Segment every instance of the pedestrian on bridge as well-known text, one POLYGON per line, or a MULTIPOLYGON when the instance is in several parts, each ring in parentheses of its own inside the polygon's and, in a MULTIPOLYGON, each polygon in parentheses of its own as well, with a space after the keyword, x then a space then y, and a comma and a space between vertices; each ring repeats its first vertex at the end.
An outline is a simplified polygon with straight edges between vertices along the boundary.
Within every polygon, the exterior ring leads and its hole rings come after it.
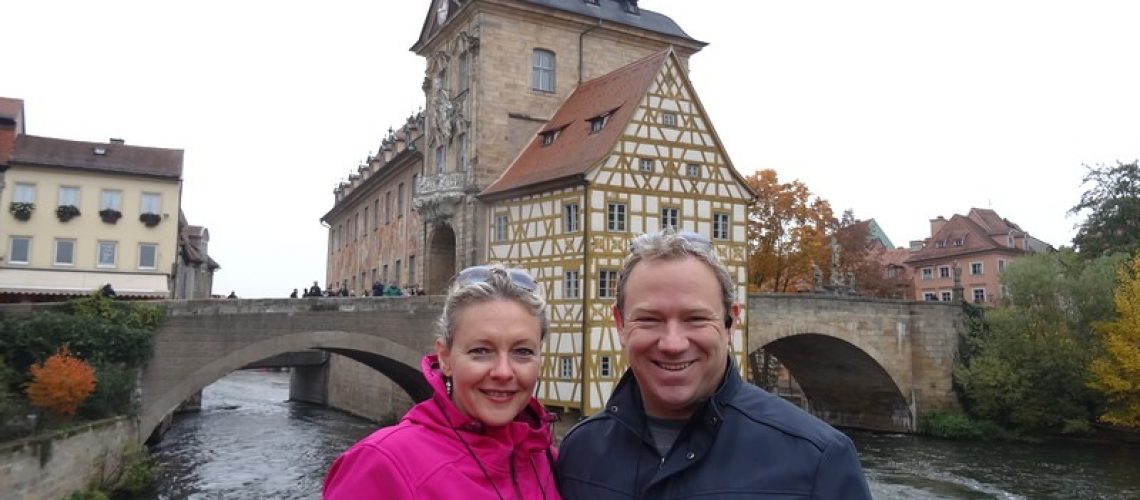
POLYGON ((435 353, 424 357, 420 367, 434 395, 410 409, 399 424, 381 429, 353 446, 333 463, 324 482, 324 499, 429 499, 442 498, 555 500, 560 498, 554 479, 554 453, 550 425, 555 419, 533 395, 541 365, 541 344, 549 329, 545 300, 534 279, 523 270, 494 265, 467 268, 459 273, 450 288, 437 324, 435 353))
POLYGON ((629 499, 732 498, 871 499, 853 443, 845 435, 782 399, 744 382, 729 350, 732 328, 739 318, 735 278, 720 261, 711 241, 702 234, 669 230, 637 236, 617 278, 615 303, 611 310, 629 368, 618 383, 604 409, 571 429, 562 442, 557 473, 563 498, 587 500, 629 499))

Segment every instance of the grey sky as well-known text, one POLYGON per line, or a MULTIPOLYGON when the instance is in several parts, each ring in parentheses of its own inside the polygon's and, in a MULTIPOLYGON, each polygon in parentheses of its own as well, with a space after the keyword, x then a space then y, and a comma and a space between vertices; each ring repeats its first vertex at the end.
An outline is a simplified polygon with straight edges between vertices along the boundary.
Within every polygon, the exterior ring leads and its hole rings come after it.
MULTIPOLYGON (((1140 44, 1134 39, 1140 4, 1122 1, 789 2, 722 0, 642 0, 642 7, 672 16, 692 37, 711 43, 691 63, 692 80, 736 168, 745 176, 761 168, 774 168, 783 180, 800 179, 838 211, 851 207, 860 218, 875 217, 896 245, 927 236, 929 218, 988 206, 1052 245, 1069 244, 1078 219, 1064 215, 1080 196, 1081 164, 1140 159, 1140 44)), ((211 254, 224 266, 215 279, 215 293, 234 291, 243 297, 279 296, 324 277, 327 233, 317 219, 331 207, 333 186, 379 145, 389 126, 397 126, 422 105, 423 60, 409 52, 428 8, 428 1, 228 2, 213 0, 177 3, 110 0, 105 2, 1 0, 9 49, 0 72, 0 95, 25 99, 30 134, 93 141, 122 136, 129 144, 186 149, 182 206, 192 222, 211 230, 211 254)))

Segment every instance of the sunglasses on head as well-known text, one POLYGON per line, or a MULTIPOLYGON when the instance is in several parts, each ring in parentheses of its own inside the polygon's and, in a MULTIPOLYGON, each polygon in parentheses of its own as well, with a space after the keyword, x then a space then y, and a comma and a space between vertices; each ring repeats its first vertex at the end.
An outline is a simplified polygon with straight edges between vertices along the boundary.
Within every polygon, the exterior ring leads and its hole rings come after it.
POLYGON ((537 288, 537 284, 533 277, 529 275, 526 271, 519 269, 496 267, 485 265, 467 267, 459 273, 456 278, 456 282, 462 285, 466 285, 476 283, 487 282, 496 271, 507 273, 513 285, 527 291, 534 292, 537 288))
MULTIPOLYGON (((693 251, 702 252, 707 252, 711 249, 713 245, 710 239, 703 234, 691 231, 674 231, 667 228, 666 235, 680 240, 687 244, 693 251)), ((640 248, 639 242, 640 238, 635 238, 631 244, 631 250, 636 251, 640 248)))

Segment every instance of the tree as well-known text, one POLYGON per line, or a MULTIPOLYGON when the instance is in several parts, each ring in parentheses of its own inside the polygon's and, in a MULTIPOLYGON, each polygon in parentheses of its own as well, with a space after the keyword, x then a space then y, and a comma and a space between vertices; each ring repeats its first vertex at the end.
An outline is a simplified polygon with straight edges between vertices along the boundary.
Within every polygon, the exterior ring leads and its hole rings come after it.
POLYGON ((766 169, 753 174, 745 180, 758 195, 749 209, 748 238, 750 255, 749 276, 750 287, 755 290, 777 292, 795 291, 795 286, 810 286, 812 279, 811 264, 816 263, 823 269, 828 261, 828 227, 833 223, 833 214, 828 202, 818 197, 813 197, 809 189, 802 182, 780 183, 774 170, 766 169))
POLYGON ((889 250, 871 238, 869 221, 857 220, 852 209, 846 209, 842 215, 834 232, 840 255, 839 261, 840 271, 844 277, 849 273, 853 274, 856 290, 860 295, 881 298, 901 298, 910 296, 902 292, 911 281, 904 275, 888 277, 882 261, 882 254, 889 250))
POLYGON ((1078 227, 1078 232, 1072 241, 1083 257, 1096 257, 1118 251, 1134 253, 1140 248, 1140 162, 1125 164, 1118 161, 1116 166, 1098 165, 1094 167, 1085 166, 1087 171, 1081 185, 1093 184, 1082 196, 1079 203, 1070 210, 1070 214, 1077 214, 1088 209, 1089 215, 1078 227))
POLYGON ((42 363, 32 365, 30 369, 32 379, 27 388, 27 393, 30 403, 34 406, 45 409, 57 415, 67 417, 74 415, 81 404, 95 390, 96 380, 94 369, 84 361, 72 356, 66 345, 42 363))
POLYGON ((1118 283, 1114 296, 1114 302, 1118 316, 1115 321, 1098 324, 1096 328, 1103 338, 1104 352, 1093 361, 1091 367, 1092 377, 1089 386, 1103 394, 1107 399, 1107 407, 1100 420, 1112 424, 1131 427, 1140 427, 1140 254, 1119 270, 1118 283))
POLYGON ((983 325, 974 320, 959 352, 960 361, 955 370, 955 384, 961 389, 966 408, 974 415, 1024 430, 1055 432, 1087 428, 1100 402, 1099 396, 1087 386, 1090 362, 1098 344, 1091 325, 1112 318, 1114 312, 1102 304, 1110 302, 1108 294, 1113 289, 1113 273, 1121 258, 1113 256, 1083 261, 1070 248, 1054 254, 1039 254, 1020 258, 1005 269, 1003 281, 1009 291, 1006 306, 986 311, 983 325))

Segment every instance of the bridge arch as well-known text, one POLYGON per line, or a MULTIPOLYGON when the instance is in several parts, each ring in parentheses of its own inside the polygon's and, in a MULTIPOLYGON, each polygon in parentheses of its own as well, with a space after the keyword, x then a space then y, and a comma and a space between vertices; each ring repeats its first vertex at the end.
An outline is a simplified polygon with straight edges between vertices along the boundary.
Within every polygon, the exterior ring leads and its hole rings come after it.
POLYGON ((795 379, 809 401, 812 413, 835 425, 887 431, 913 430, 912 411, 894 376, 862 348, 838 337, 811 333, 784 336, 763 346, 764 351, 771 354, 781 362, 795 379))
POLYGON ((140 439, 145 440, 180 403, 206 386, 231 372, 258 361, 281 354, 316 349, 348 357, 381 373, 418 401, 430 397, 430 389, 420 374, 420 360, 433 346, 432 324, 442 309, 439 297, 401 297, 397 298, 346 298, 202 301, 167 301, 167 319, 155 337, 153 355, 142 372, 141 414, 139 425, 140 439))

